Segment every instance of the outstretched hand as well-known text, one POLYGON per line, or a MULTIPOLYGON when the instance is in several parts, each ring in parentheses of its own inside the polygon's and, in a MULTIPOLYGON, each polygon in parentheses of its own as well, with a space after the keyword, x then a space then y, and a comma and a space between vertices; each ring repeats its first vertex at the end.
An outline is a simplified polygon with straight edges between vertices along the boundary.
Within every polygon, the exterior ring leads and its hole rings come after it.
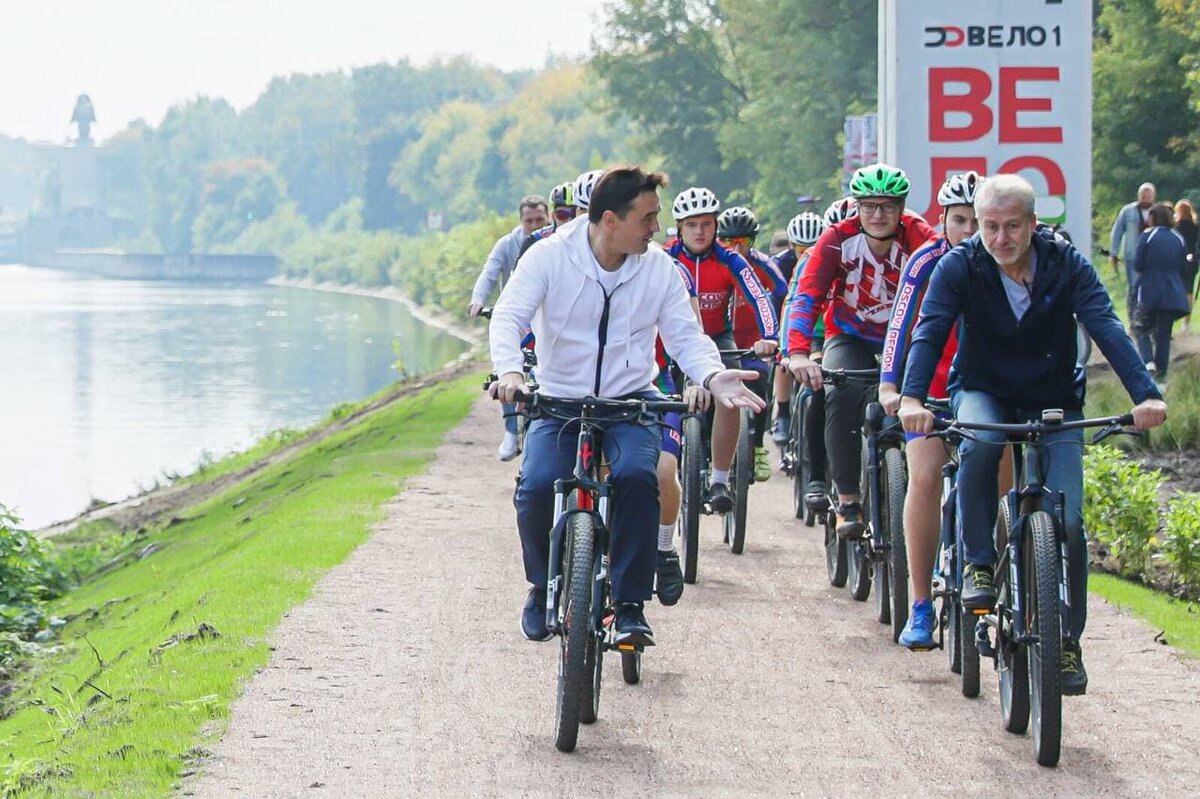
POLYGON ((753 381, 759 378, 759 372, 751 370, 727 369, 714 374, 708 383, 708 389, 720 404, 728 408, 748 408, 757 413, 765 408, 766 403, 745 385, 745 382, 753 381))

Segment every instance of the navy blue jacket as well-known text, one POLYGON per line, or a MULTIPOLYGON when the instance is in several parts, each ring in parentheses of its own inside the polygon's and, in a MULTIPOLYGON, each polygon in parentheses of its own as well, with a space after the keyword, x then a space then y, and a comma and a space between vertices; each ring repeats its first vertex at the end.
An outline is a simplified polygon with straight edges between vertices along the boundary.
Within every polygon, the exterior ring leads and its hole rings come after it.
POLYGON ((1139 275, 1136 287, 1139 305, 1147 310, 1169 312, 1179 316, 1187 315, 1188 309, 1188 293, 1184 285, 1184 274, 1187 267, 1185 242, 1180 234, 1166 227, 1155 227, 1141 233, 1136 245, 1133 269, 1139 275))
POLYGON ((959 320, 958 345, 950 387, 985 392, 1014 407, 1082 409, 1083 393, 1077 382, 1075 316, 1097 344, 1135 402, 1162 397, 1114 311, 1113 306, 1092 265, 1073 246, 1040 229, 1031 237, 1037 260, 1030 307, 1019 323, 1012 311, 995 260, 986 252, 978 233, 943 256, 932 273, 911 342, 902 394, 924 400, 951 327, 959 320))

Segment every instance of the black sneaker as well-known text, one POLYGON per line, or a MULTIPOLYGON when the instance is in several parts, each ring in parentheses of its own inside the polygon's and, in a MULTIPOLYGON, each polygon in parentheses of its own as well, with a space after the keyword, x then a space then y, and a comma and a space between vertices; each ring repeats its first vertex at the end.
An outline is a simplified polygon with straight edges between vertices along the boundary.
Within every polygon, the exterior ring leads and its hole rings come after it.
POLYGON ((1081 647, 1078 642, 1066 640, 1062 644, 1061 661, 1061 691, 1064 696, 1077 696, 1086 694, 1088 678, 1082 659, 1081 647))
POLYGON ((708 494, 708 503, 714 512, 722 514, 732 511, 733 507, 733 499, 726 484, 722 483, 714 483, 709 487, 708 494))
POLYGON ((671 606, 678 602, 684 590, 684 584, 679 555, 674 550, 670 551, 657 550, 656 577, 657 595, 662 605, 671 606))
POLYGON ((863 509, 858 501, 840 503, 837 509, 838 522, 836 532, 838 537, 848 539, 861 538, 865 532, 866 528, 863 518, 863 509))
POLYGON ((654 645, 652 631, 646 620, 644 615, 642 602, 626 602, 617 604, 616 609, 616 635, 615 639, 618 644, 625 643, 640 646, 649 646, 654 645))
POLYGON ((533 587, 529 591, 522 613, 521 622, 521 631, 525 638, 532 641, 548 641, 552 636, 546 625, 546 593, 544 589, 533 587))
POLYGON ((970 610, 991 610, 994 606, 997 598, 997 594, 992 567, 968 563, 964 569, 961 603, 964 608, 970 610))
POLYGON ((807 509, 816 512, 823 512, 829 509, 829 501, 825 483, 821 481, 810 481, 806 488, 804 500, 807 509))

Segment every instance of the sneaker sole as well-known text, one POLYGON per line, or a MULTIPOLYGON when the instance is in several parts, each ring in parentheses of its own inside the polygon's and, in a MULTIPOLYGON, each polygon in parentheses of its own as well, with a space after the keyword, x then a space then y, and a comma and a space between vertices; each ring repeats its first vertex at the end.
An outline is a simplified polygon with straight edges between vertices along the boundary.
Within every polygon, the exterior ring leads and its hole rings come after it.
POLYGON ((680 588, 679 593, 671 599, 663 595, 662 591, 656 591, 656 595, 661 605, 670 607, 676 605, 679 601, 684 590, 680 588))
POLYGON ((648 633, 627 633, 623 634, 618 632, 615 637, 614 642, 618 645, 631 645, 637 647, 655 646, 655 643, 652 635, 648 633))
POLYGON ((523 623, 519 623, 519 629, 522 635, 526 640, 536 642, 545 642, 550 640, 555 636, 547 630, 544 637, 534 637, 529 634, 524 627, 523 623))

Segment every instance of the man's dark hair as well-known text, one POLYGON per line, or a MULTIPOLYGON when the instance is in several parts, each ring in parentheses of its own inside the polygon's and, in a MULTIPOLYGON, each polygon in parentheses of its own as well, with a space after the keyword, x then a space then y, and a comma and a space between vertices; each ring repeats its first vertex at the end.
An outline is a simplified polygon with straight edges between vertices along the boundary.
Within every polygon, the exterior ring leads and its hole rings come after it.
POLYGON ((1161 226, 1169 228, 1174 228, 1174 215, 1173 208, 1168 204, 1163 204, 1159 203, 1152 206, 1149 210, 1149 224, 1152 226, 1161 226))
POLYGON ((638 196, 646 192, 655 192, 667 185, 667 177, 664 173, 647 172, 638 165, 617 166, 606 171, 591 193, 588 214, 590 223, 599 223, 606 211, 612 211, 621 219, 625 218, 638 196))
POLYGON ((538 195, 527 195, 521 199, 518 209, 518 214, 521 215, 526 208, 535 208, 540 207, 548 211, 548 205, 545 199, 538 195))

